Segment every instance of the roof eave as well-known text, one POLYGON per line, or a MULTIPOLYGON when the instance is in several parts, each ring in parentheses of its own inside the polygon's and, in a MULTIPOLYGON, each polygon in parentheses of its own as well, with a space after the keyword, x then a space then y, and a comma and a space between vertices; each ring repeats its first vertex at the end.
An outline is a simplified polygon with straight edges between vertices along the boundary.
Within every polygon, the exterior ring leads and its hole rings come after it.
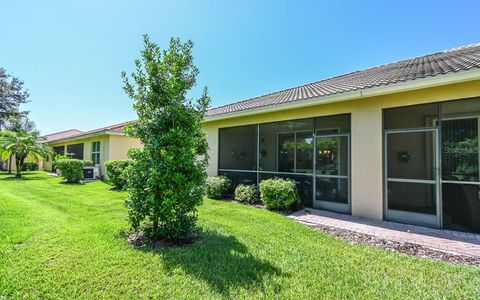
POLYGON ((299 108, 353 100, 357 99, 396 93, 433 87, 470 81, 476 80, 480 80, 480 67, 475 69, 466 71, 434 76, 381 86, 364 89, 328 96, 319 97, 288 103, 255 109, 251 109, 237 112, 223 114, 206 118, 202 121, 205 123, 227 119, 260 114, 267 113, 289 109, 299 108))
POLYGON ((68 137, 61 139, 45 142, 48 144, 54 144, 64 142, 68 142, 73 141, 90 138, 92 137, 104 135, 108 135, 125 136, 126 134, 121 132, 111 131, 105 130, 107 131, 101 131, 93 133, 77 136, 72 137, 68 137))

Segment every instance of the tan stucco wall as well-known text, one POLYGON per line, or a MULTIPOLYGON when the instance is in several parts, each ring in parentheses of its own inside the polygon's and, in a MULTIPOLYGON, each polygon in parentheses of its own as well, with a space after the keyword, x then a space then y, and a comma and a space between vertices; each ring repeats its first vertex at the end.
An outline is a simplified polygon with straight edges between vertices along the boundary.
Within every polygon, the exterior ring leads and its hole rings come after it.
POLYGON ((109 138, 109 149, 108 160, 126 159, 128 158, 127 153, 129 149, 134 148, 141 148, 143 147, 139 139, 126 136, 118 136, 110 135, 109 138))
POLYGON ((353 215, 379 219, 383 219, 383 138, 382 109, 392 107, 474 97, 480 96, 480 80, 470 82, 387 95, 360 99, 344 102, 321 105, 249 116, 209 122, 202 124, 208 135, 210 163, 207 171, 209 175, 216 175, 218 167, 218 128, 285 120, 348 113, 351 113, 351 195, 352 213, 353 215))

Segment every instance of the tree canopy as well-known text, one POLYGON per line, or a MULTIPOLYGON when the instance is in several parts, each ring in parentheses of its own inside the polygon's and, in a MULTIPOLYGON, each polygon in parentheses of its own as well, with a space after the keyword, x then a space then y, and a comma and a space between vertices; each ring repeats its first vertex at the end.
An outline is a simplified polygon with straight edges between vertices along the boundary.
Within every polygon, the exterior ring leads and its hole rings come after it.
POLYGON ((0 131, 0 156, 4 159, 11 157, 15 157, 16 171, 16 177, 21 179, 21 171, 26 158, 29 156, 39 159, 48 157, 53 154, 53 150, 45 144, 44 140, 37 132, 29 133, 21 130, 16 132, 12 131, 0 131))
POLYGON ((24 82, 16 77, 13 76, 7 73, 5 69, 0 67, 0 130, 3 130, 8 121, 14 118, 18 119, 25 115, 28 112, 20 111, 20 105, 28 102, 29 95, 28 91, 24 89, 24 82))
POLYGON ((198 100, 187 100, 187 93, 195 86, 198 69, 193 65, 192 42, 183 43, 177 38, 171 38, 168 49, 162 50, 145 35, 144 40, 144 48, 141 52, 141 58, 135 61, 136 71, 129 77, 123 71, 124 89, 133 102, 133 106, 138 116, 138 121, 131 124, 127 131, 130 135, 138 138, 142 141, 144 148, 130 151, 130 156, 134 161, 126 171, 128 198, 126 202, 132 227, 136 229, 143 227, 152 239, 184 239, 189 237, 195 227, 196 221, 196 207, 202 203, 206 174, 208 144, 201 123, 210 102, 206 87, 198 100))

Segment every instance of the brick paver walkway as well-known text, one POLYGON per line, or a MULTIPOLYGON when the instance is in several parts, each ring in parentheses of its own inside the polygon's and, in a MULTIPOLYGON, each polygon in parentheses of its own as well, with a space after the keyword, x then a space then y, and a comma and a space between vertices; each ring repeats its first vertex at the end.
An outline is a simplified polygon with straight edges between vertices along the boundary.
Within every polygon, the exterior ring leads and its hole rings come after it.
POLYGON ((386 221, 375 220, 319 210, 309 209, 306 209, 296 212, 288 217, 308 225, 321 225, 344 229, 366 234, 380 238, 400 242, 406 242, 423 246, 440 251, 460 254, 474 256, 480 256, 480 235, 440 229, 435 229, 386 221))

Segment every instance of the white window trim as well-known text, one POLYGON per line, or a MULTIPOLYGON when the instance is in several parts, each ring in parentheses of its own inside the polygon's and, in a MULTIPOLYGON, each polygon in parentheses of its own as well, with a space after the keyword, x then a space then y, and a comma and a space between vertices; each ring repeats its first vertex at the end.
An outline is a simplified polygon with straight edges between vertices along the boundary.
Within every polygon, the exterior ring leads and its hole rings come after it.
POLYGON ((98 166, 100 165, 101 155, 101 142, 99 141, 95 141, 91 143, 92 147, 91 156, 92 159, 94 154, 98 154, 98 163, 96 163, 94 162, 96 166, 98 166), (94 151, 95 149, 94 145, 96 144, 94 143, 98 143, 98 151, 94 151))

